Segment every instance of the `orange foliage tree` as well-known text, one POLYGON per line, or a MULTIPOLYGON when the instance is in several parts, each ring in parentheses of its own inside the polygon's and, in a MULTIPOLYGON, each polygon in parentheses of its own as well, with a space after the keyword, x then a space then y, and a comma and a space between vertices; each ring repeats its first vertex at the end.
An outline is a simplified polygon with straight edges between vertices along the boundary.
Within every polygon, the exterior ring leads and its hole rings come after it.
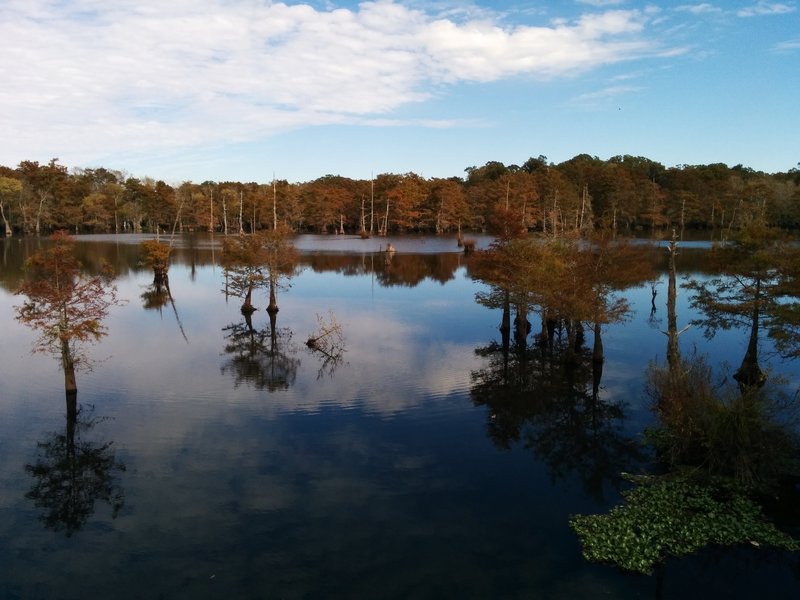
POLYGON ((68 394, 77 392, 75 373, 77 367, 90 368, 84 345, 97 342, 108 333, 103 321, 111 307, 120 303, 117 297, 116 287, 111 284, 111 271, 105 268, 100 275, 90 275, 82 272, 81 265, 74 252, 74 240, 64 232, 58 232, 52 235, 52 247, 31 256, 26 263, 27 278, 17 293, 27 298, 23 304, 16 307, 17 319, 40 333, 33 351, 51 353, 60 357, 65 376, 65 389, 68 394))

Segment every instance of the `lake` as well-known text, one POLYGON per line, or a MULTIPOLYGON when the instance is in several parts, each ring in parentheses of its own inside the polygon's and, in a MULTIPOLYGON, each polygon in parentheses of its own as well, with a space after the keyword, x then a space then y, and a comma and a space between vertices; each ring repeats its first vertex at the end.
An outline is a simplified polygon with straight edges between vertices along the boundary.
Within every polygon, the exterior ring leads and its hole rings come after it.
MULTIPOLYGON (((648 465, 640 434, 653 420, 643 374, 651 361, 665 361, 666 277, 662 266, 654 315, 649 283, 624 292, 633 309, 627 322, 604 328, 605 360, 599 391, 593 395, 590 370, 542 370, 512 402, 497 387, 500 312, 477 304, 475 294, 487 288, 470 277, 469 260, 449 237, 347 238, 335 236, 299 236, 301 265, 289 288, 279 291, 276 325, 270 328, 265 292, 257 294, 251 329, 239 311, 241 300, 226 296, 218 236, 182 236, 168 273, 172 302, 147 295, 154 275, 139 264, 138 236, 85 236, 77 238, 78 255, 90 270, 103 258, 113 265, 122 306, 111 309, 107 337, 91 349, 94 369, 78 373, 78 424, 70 433, 60 363, 51 356, 30 353, 36 334, 13 319, 22 260, 47 242, 34 239, 2 239, 0 382, 0 598, 287 598, 752 598, 795 598, 800 591, 799 555, 765 548, 710 548, 688 558, 670 560, 653 576, 634 575, 584 560, 569 515, 604 512, 620 501, 621 473, 642 471, 648 465), (62 502, 46 506, 34 499, 35 466, 60 461, 69 433, 89 469, 54 493, 62 502), (305 345, 319 327, 319 318, 341 325, 345 351, 333 361, 305 345), (389 262, 383 250, 389 242, 397 249, 389 262)), ((698 327, 680 337, 682 351, 696 346, 720 365, 738 366, 747 345, 747 332, 731 330, 707 341, 698 327)), ((682 249, 679 275, 704 276, 703 246, 682 249)), ((771 374, 785 377, 787 391, 798 389, 797 364, 770 361, 771 374)), ((677 307, 681 326, 695 317, 682 290, 677 307)), ((800 535, 796 512, 784 525, 800 535)), ((478 236, 479 248, 492 240, 478 236)))

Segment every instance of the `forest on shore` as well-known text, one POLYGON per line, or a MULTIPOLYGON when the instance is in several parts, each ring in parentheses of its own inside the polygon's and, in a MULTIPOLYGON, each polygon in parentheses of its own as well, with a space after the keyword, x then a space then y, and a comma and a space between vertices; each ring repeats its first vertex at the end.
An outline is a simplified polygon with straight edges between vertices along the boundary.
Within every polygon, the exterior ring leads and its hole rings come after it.
POLYGON ((69 168, 54 158, 45 164, 27 160, 14 167, 0 166, 0 216, 4 235, 45 235, 61 229, 76 233, 147 232, 171 230, 235 233, 274 228, 279 222, 295 232, 368 234, 475 232, 496 230, 496 224, 513 222, 523 230, 553 233, 600 227, 622 232, 667 228, 732 230, 755 216, 774 227, 800 228, 800 165, 786 172, 769 174, 738 165, 715 164, 668 167, 644 157, 616 156, 606 160, 583 154, 556 165, 543 156, 531 157, 520 166, 491 161, 482 166, 465 168, 465 177, 425 178, 413 173, 384 173, 367 180, 328 175, 306 182, 184 182, 176 187, 150 178, 134 178, 122 171, 101 168, 69 168))

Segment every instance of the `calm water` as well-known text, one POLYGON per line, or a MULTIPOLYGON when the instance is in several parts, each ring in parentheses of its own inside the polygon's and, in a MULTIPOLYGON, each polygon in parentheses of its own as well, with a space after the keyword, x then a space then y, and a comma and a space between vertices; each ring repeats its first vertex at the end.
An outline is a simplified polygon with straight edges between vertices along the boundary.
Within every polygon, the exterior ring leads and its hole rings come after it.
MULTIPOLYGON (((128 303, 111 311, 108 336, 91 351, 98 362, 92 371, 78 373, 78 452, 100 467, 101 489, 88 478, 72 482, 63 506, 44 508, 27 496, 36 483, 26 466, 57 461, 67 427, 62 372, 53 357, 29 353, 35 335, 12 319, 20 260, 42 243, 35 240, 2 240, 0 315, 0 598, 578 598, 795 597, 800 591, 800 562, 795 554, 752 549, 711 549, 691 558, 669 561, 658 577, 627 575, 612 567, 587 563, 567 522, 570 514, 602 511, 619 502, 620 472, 642 468, 641 430, 653 420, 643 393, 643 372, 649 361, 665 358, 665 282, 658 285, 657 313, 650 316, 650 285, 626 292, 634 310, 628 322, 604 331, 606 359, 598 398, 592 399, 591 374, 580 368, 568 381, 560 371, 540 373, 514 399, 497 391, 500 314, 474 302, 483 285, 471 281, 468 262, 450 238, 390 238, 397 252, 388 266, 380 250, 388 240, 307 236, 297 240, 303 254, 301 271, 280 295, 275 340, 271 339, 263 294, 249 334, 235 298, 226 300, 218 247, 208 238, 183 239, 169 273, 174 304, 145 309, 152 273, 138 267, 137 237, 80 237, 79 252, 90 269, 102 255, 116 267, 118 292, 128 303), (318 328, 317 315, 331 315, 342 325, 347 350, 337 363, 326 362, 303 343, 318 328), (64 528, 67 504, 85 507, 74 530, 64 528)), ((718 363, 738 364, 745 349, 746 333, 733 331, 706 342, 698 329, 681 336, 682 349, 699 344, 718 363)), ((702 250, 686 250, 681 257, 683 273, 702 271, 702 250)), ((773 363, 772 368, 797 388, 796 365, 773 363)), ((681 323, 692 318, 683 293, 678 306, 681 323)))

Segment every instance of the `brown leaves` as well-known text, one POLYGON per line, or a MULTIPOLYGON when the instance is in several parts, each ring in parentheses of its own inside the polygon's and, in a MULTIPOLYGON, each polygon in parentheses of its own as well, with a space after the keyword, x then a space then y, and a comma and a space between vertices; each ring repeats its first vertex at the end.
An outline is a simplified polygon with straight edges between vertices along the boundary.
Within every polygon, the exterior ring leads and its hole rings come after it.
POLYGON ((114 286, 109 284, 107 271, 100 275, 88 275, 81 272, 81 265, 74 254, 74 241, 65 232, 59 232, 50 237, 54 245, 31 256, 26 263, 27 278, 16 294, 28 297, 24 303, 16 308, 17 320, 39 332, 40 336, 35 345, 34 351, 61 354, 68 347, 76 364, 86 358, 75 354, 79 343, 95 343, 108 333, 103 323, 110 307, 119 304, 114 286))

